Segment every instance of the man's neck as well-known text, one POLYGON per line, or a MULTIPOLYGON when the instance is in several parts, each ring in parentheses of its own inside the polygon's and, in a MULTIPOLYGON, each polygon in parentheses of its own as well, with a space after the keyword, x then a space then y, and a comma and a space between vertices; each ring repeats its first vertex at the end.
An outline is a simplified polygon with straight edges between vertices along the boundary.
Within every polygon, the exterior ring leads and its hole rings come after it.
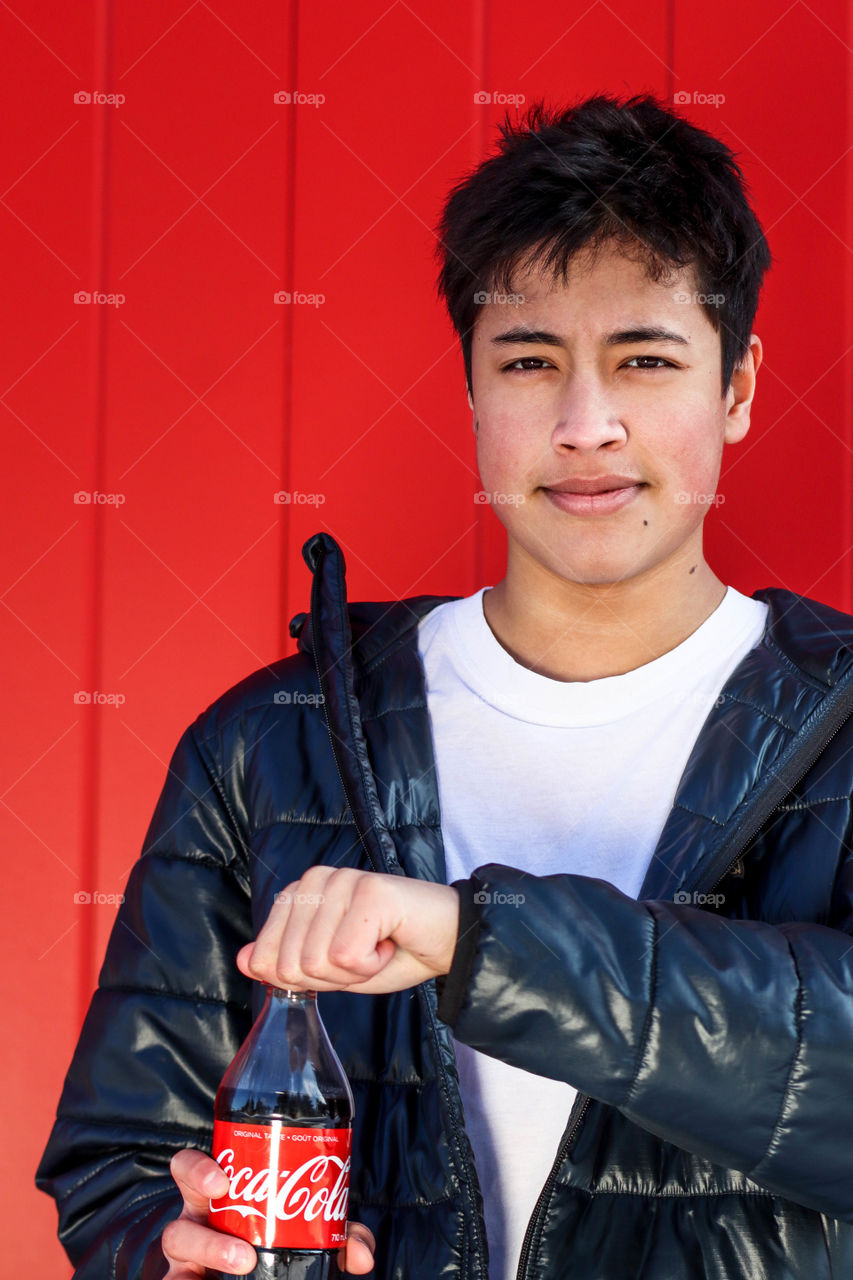
POLYGON ((680 594, 670 599, 662 592, 627 592, 611 587, 553 594, 548 600, 518 589, 506 578, 483 594, 483 608, 487 623, 500 644, 520 664, 537 673, 560 681, 588 681, 626 673, 650 662, 677 647, 699 628, 722 602, 727 589, 706 564, 701 565, 704 572, 680 594))

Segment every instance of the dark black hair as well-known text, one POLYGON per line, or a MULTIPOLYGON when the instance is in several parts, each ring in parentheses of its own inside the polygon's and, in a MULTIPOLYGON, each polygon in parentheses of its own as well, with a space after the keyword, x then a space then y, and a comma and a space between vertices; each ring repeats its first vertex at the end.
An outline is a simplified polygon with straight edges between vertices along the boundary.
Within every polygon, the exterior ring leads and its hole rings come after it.
POLYGON ((722 395, 728 390, 733 370, 746 356, 762 279, 772 260, 764 234, 747 198, 747 184, 731 150, 719 139, 686 121, 647 92, 622 101, 610 95, 596 95, 568 108, 548 107, 539 99, 515 125, 506 112, 498 150, 453 187, 445 202, 437 231, 436 255, 442 263, 436 287, 461 341, 468 389, 472 388, 471 347, 479 293, 513 294, 512 273, 519 266, 544 269, 565 282, 569 262, 581 248, 594 259, 605 243, 616 241, 624 254, 643 265, 649 279, 663 283, 677 269, 693 265, 698 293, 712 299, 700 302, 713 327, 721 333, 722 395))

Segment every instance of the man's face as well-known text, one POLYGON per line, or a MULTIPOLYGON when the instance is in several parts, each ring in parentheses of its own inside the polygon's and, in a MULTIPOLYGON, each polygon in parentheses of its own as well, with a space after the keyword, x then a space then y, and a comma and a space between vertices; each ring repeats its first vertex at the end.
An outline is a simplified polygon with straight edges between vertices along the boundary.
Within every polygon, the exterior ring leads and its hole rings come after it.
POLYGON ((479 311, 472 344, 473 402, 480 481, 509 535, 509 565, 534 562, 565 580, 593 585, 625 581, 645 572, 679 574, 702 557, 702 523, 714 500, 724 443, 742 439, 749 427, 749 406, 762 344, 753 336, 752 358, 722 399, 720 338, 696 300, 693 273, 689 268, 662 284, 649 281, 642 268, 608 245, 591 268, 587 255, 573 259, 566 288, 539 274, 519 274, 514 284, 523 301, 489 301, 479 311), (555 494, 552 487, 605 476, 622 477, 623 491, 605 499, 555 494), (684 339, 625 340, 626 331, 660 328, 684 339), (552 335, 530 342, 505 336, 518 329, 552 335))

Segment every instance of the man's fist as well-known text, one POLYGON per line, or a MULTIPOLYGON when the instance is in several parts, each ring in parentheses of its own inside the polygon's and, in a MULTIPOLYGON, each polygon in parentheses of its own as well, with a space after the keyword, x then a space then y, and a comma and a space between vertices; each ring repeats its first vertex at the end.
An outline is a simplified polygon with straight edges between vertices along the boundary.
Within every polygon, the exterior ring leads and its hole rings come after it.
POLYGON ((281 987, 320 991, 344 989, 373 995, 402 990, 449 971, 456 943, 459 917, 459 893, 450 886, 403 876, 316 865, 278 894, 267 920, 254 943, 245 945, 238 954, 237 965, 246 976, 281 987))

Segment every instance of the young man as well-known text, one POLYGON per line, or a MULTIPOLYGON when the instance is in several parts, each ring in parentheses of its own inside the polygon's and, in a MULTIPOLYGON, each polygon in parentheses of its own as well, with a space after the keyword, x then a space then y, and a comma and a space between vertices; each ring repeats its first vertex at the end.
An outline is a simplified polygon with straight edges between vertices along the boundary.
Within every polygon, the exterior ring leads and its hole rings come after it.
POLYGON ((260 980, 314 989, 356 1098, 348 1271, 397 1278, 643 1280, 828 1280, 853 1270, 853 1158, 848 1154, 853 1090, 853 739, 853 617, 773 586, 747 597, 721 582, 703 557, 702 525, 715 493, 724 446, 746 436, 762 348, 751 327, 769 252, 729 150, 643 95, 623 103, 599 96, 563 113, 534 108, 522 127, 504 126, 501 150, 451 193, 440 228, 441 288, 462 343, 481 479, 509 538, 505 578, 467 598, 421 596, 395 602, 347 604, 342 551, 328 533, 315 534, 302 549, 313 576, 310 613, 292 619, 298 654, 250 676, 206 709, 181 738, 120 914, 37 1180, 60 1203, 61 1235, 81 1277, 191 1277, 214 1265, 246 1274, 255 1259, 224 1261, 231 1242, 203 1224, 207 1197, 225 1180, 209 1152, 214 1089, 248 1026, 260 980))

